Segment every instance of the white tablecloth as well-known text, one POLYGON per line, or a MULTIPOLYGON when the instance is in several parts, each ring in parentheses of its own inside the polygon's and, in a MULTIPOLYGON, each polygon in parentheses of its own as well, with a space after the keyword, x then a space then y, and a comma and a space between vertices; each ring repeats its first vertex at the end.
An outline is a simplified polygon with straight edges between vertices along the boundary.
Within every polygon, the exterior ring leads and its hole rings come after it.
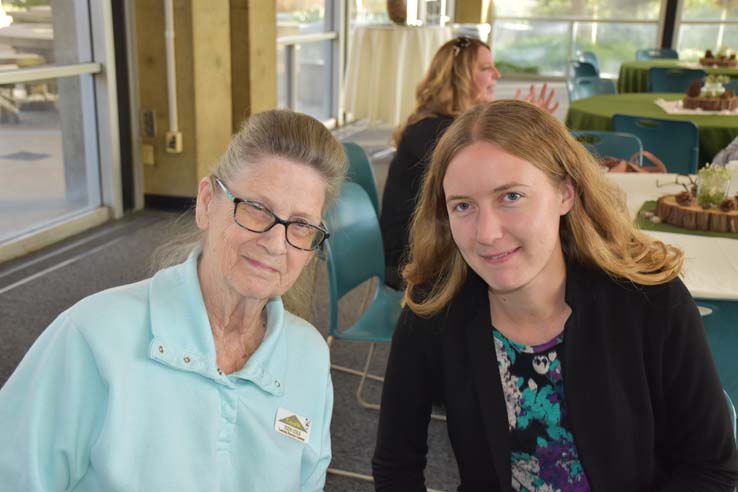
MULTIPOLYGON (((683 280, 694 297, 712 299, 738 300, 738 240, 695 235, 670 233, 654 231, 644 231, 664 242, 672 244, 685 251, 685 263, 683 280)), ((626 192, 628 209, 633 219, 645 201, 654 200, 663 195, 684 191, 683 187, 675 183, 676 174, 614 173, 606 175, 614 181, 626 192)), ((680 177, 678 181, 688 183, 686 177, 680 177)))
POLYGON ((355 29, 351 34, 351 44, 344 89, 344 110, 358 119, 367 119, 373 122, 381 121, 392 126, 397 126, 405 121, 415 107, 415 88, 422 78, 434 54, 441 45, 452 37, 451 28, 434 26, 424 27, 379 26, 365 26, 355 29))

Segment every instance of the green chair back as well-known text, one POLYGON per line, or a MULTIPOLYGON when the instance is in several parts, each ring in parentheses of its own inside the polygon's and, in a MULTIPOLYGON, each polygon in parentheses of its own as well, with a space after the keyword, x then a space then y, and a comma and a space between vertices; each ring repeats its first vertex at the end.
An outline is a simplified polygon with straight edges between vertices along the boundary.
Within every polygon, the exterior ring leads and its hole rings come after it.
POLYGON ((571 131, 572 135, 590 151, 595 157, 613 157, 630 160, 633 155, 636 155, 636 162, 639 166, 642 165, 642 152, 643 148, 640 139, 635 135, 627 133, 602 131, 571 131))
POLYGON ((636 60, 643 61, 647 60, 664 59, 678 59, 679 57, 678 53, 676 50, 669 48, 652 48, 648 49, 640 49, 636 51, 636 60))
POLYGON ((346 153, 348 161, 348 167, 346 179, 360 185, 366 191, 370 198, 376 214, 379 216, 379 201, 375 175, 369 157, 361 146, 353 142, 343 142, 344 149, 346 153))
POLYGON ((707 75, 705 71, 700 69, 673 68, 663 67, 651 67, 648 72, 648 86, 649 92, 685 93, 695 80, 701 80, 707 75))
POLYGON ((583 76, 568 81, 567 86, 569 90, 570 101, 573 101, 603 94, 616 94, 617 90, 615 84, 612 80, 593 76, 583 76))
POLYGON ((402 292, 387 287, 384 283, 384 258, 382 238, 377 216, 368 195, 364 189, 356 183, 344 182, 336 202, 327 212, 325 219, 331 235, 325 244, 329 281, 330 303, 330 317, 329 334, 335 338, 361 341, 380 342, 389 342, 401 310, 402 292), (355 287, 372 278, 379 279, 378 287, 366 310, 357 322, 342 331, 338 330, 338 314, 339 300, 355 287))
POLYGON ((614 114, 612 121, 613 131, 634 134, 640 139, 644 150, 650 151, 663 161, 669 172, 683 174, 692 174, 697 172, 699 149, 699 135, 698 128, 693 122, 661 119, 619 114, 614 114))

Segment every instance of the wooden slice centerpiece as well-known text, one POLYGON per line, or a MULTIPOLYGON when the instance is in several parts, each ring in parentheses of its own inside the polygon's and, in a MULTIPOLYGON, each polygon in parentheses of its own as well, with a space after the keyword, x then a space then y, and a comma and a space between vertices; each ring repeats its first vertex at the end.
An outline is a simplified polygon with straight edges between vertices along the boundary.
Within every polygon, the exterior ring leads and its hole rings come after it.
POLYGON ((722 207, 705 209, 694 201, 681 205, 677 199, 677 195, 666 195, 657 199, 656 214, 663 222, 687 229, 731 233, 738 233, 738 200, 735 196, 724 201, 722 207), (724 203, 729 201, 733 201, 732 210, 727 210, 731 206, 724 203))

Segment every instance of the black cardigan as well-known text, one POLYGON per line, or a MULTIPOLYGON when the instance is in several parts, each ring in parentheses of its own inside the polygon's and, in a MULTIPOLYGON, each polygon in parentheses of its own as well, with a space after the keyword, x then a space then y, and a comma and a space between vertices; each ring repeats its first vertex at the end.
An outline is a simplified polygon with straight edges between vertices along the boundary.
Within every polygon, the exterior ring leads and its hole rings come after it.
POLYGON ((383 238, 386 270, 386 283, 391 286, 397 288, 401 282, 398 270, 408 244, 408 232, 411 216, 414 210, 419 192, 423 174, 428 166, 437 141, 453 120, 450 116, 438 115, 434 117, 429 117, 407 126, 403 132, 395 155, 390 164, 383 194, 380 223, 383 238))
MULTIPOLYGON (((566 301, 573 311, 565 326, 562 367, 567 409, 577 450, 593 492, 710 491, 731 491, 738 480, 738 459, 729 416, 718 375, 707 344, 698 310, 680 279, 655 287, 615 281, 603 273, 569 266, 566 284, 566 301)), ((508 421, 495 353, 486 284, 472 272, 461 291, 445 310, 430 318, 422 318, 405 309, 395 330, 384 384, 377 443, 373 463, 376 490, 406 492, 425 491, 423 472, 426 464, 427 430, 432 402, 439 401, 446 405, 448 432, 461 477, 460 491, 512 491, 508 421)))

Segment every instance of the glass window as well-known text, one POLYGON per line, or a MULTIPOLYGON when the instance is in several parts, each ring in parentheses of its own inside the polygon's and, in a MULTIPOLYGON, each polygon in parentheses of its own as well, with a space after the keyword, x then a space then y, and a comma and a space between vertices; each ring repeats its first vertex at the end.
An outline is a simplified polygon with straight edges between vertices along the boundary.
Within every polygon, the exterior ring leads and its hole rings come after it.
POLYGON ((738 3, 730 0, 686 0, 682 9, 682 16, 679 29, 677 47, 681 59, 690 60, 696 60, 703 56, 707 49, 720 51, 726 49, 734 51, 738 50, 738 3))
POLYGON ((277 79, 278 107, 283 108, 288 107, 287 81, 286 64, 286 46, 277 46, 277 79))
POLYGON ((8 70, 52 64, 71 64, 91 61, 91 50, 84 47, 90 44, 90 39, 78 39, 79 24, 82 20, 75 15, 75 8, 71 5, 66 8, 52 9, 49 0, 2 0, 2 9, 0 9, 0 70, 8 70), (2 16, 3 9, 6 14, 2 16))
POLYGON ((295 110, 309 114, 317 119, 325 121, 331 117, 331 80, 332 70, 330 65, 332 45, 332 41, 324 41, 300 44, 296 46, 297 65, 296 84, 297 97, 295 110))
POLYGON ((0 190, 0 242, 25 233, 58 220, 95 207, 100 204, 97 164, 96 156, 88 155, 86 149, 90 147, 90 138, 94 142, 94 127, 90 127, 90 105, 93 100, 91 76, 85 75, 0 86, 0 183, 4 183, 0 190))
POLYGON ((387 11, 387 0, 351 0, 349 3, 349 21, 351 29, 360 25, 383 24, 390 23, 387 11))
POLYGON ((317 33, 330 31, 330 28, 326 21, 326 2, 330 0, 277 0, 276 3, 278 37, 300 35, 298 34, 317 33))
POLYGON ((503 73, 532 73, 537 74, 564 75, 569 57, 569 49, 570 27, 568 23, 554 22, 538 22, 521 20, 519 21, 496 21, 493 30, 493 44, 495 52, 495 62, 499 70, 503 73))
POLYGON ((636 50, 653 45, 657 35, 658 26, 654 24, 591 23, 577 23, 575 27, 575 50, 594 52, 598 60, 601 76, 614 78, 618 76, 621 62, 634 59, 636 50))
POLYGON ((569 60, 573 59, 576 51, 591 51, 597 55, 602 77, 616 77, 621 63, 627 60, 633 60, 636 49, 658 45, 658 25, 662 1, 658 0, 495 0, 494 5, 495 20, 492 31, 496 62, 502 72, 527 73, 555 76, 567 76, 569 60))
POLYGON ((734 19, 738 18, 738 3, 732 0, 685 0, 682 9, 682 20, 719 20, 734 19))
POLYGON ((511 0, 495 0, 494 7, 496 16, 505 17, 580 17, 609 19, 610 18, 648 20, 659 20, 661 1, 657 0, 511 0))

